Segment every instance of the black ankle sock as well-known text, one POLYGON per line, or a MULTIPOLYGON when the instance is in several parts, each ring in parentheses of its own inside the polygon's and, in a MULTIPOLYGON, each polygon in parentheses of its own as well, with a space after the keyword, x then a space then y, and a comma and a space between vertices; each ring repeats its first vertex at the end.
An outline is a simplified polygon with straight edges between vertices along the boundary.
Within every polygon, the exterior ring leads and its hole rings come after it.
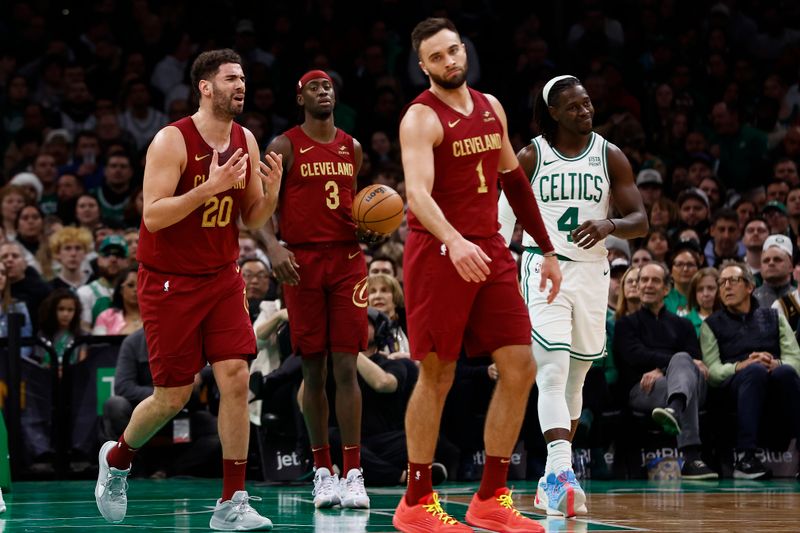
POLYGON ((686 446, 680 450, 684 457, 686 463, 689 463, 695 460, 701 459, 700 451, 699 447, 695 446, 686 446))
POLYGON ((686 399, 685 395, 679 393, 671 396, 669 400, 668 407, 673 409, 676 413, 680 413, 685 410, 686 406, 686 399))

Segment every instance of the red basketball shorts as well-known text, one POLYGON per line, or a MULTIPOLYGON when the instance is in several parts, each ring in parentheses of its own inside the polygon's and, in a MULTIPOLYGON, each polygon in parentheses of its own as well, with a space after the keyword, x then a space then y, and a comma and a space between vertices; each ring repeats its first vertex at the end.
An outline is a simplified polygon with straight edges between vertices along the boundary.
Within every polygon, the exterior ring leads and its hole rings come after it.
POLYGON ((300 283, 294 286, 283 285, 284 295, 288 312, 292 346, 296 354, 306 357, 316 357, 335 352, 356 354, 366 349, 368 335, 366 269, 365 259, 357 243, 335 243, 290 247, 299 266, 300 283))
POLYGON ((250 321, 243 280, 237 264, 233 263, 217 273, 203 276, 184 276, 157 272, 140 265, 138 275, 138 300, 145 331, 149 354, 149 361, 154 385, 165 387, 185 386, 192 383, 195 375, 208 363, 237 358, 246 358, 256 352, 255 335, 250 321))
POLYGON ((493 260, 489 265, 491 272, 486 281, 479 283, 463 281, 447 254, 446 247, 431 234, 412 230, 407 239, 404 255, 405 294, 408 330, 412 358, 422 360, 432 351, 442 360, 456 360, 463 344, 469 356, 488 355, 500 347, 515 345, 531 345, 531 323, 519 288, 516 265, 500 234, 486 239, 471 239, 493 260))

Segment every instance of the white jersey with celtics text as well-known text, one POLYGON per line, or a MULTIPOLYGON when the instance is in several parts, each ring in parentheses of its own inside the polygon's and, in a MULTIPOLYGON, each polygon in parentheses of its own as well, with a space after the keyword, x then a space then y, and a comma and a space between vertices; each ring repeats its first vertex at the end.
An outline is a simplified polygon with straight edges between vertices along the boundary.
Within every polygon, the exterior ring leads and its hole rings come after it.
MULTIPOLYGON (((603 239, 590 249, 579 248, 572 240, 572 231, 588 220, 608 218, 610 184, 607 160, 607 140, 592 131, 585 149, 575 157, 567 157, 556 150, 541 135, 532 140, 536 153, 536 166, 531 177, 531 185, 547 231, 557 254, 575 261, 595 261, 607 257, 603 239)), ((538 247, 533 237, 525 231, 522 245, 529 247, 538 247)))

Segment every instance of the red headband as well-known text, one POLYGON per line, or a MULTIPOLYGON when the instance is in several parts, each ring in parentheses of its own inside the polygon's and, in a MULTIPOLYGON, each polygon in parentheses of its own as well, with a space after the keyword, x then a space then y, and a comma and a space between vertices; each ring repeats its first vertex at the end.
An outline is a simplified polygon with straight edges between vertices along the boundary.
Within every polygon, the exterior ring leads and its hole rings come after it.
POLYGON ((306 73, 302 76, 298 82, 297 87, 297 93, 300 94, 304 86, 311 80, 320 78, 328 80, 331 84, 333 82, 330 76, 325 72, 321 70, 311 70, 306 73))

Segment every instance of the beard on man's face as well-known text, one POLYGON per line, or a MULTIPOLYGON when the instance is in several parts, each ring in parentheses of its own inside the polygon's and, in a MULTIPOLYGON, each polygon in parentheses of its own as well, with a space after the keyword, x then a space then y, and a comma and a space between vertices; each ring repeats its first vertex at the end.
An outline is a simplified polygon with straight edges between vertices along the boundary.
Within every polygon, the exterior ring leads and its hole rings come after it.
POLYGON ((433 82, 444 89, 451 90, 456 89, 460 87, 465 83, 466 79, 466 68, 453 78, 447 79, 434 74, 428 74, 433 82))

